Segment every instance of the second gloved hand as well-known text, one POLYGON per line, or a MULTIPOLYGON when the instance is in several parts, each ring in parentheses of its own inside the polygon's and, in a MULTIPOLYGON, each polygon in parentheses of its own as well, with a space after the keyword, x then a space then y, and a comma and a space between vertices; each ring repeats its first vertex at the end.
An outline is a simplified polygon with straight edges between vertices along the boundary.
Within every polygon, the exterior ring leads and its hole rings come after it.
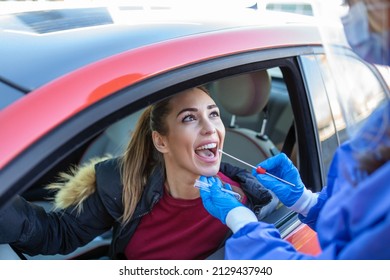
MULTIPOLYGON (((201 176, 200 181, 207 183, 211 185, 209 189, 211 191, 202 190, 201 188, 200 193, 202 200, 204 206, 209 213, 216 218, 218 218, 222 223, 226 224, 226 217, 229 212, 236 207, 243 206, 243 204, 236 199, 233 195, 222 191, 222 182, 218 179, 213 177, 209 177, 201 176)), ((224 188, 231 190, 230 185, 226 184, 224 188)))
POLYGON ((317 203, 317 195, 306 189, 302 181, 297 169, 288 157, 283 153, 281 153, 264 161, 258 165, 265 169, 269 173, 281 178, 295 185, 296 186, 291 186, 276 179, 266 174, 260 174, 253 170, 252 173, 258 180, 261 183, 268 189, 275 193, 275 194, 283 204, 297 212, 306 216, 311 207, 317 203))

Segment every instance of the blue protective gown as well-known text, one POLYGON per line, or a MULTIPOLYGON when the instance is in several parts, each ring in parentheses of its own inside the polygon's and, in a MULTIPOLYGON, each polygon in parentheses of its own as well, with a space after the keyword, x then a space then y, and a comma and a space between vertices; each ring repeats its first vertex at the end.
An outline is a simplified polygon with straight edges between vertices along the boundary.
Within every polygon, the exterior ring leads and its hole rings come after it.
POLYGON ((225 259, 366 259, 390 259, 390 160, 369 175, 359 170, 354 156, 356 149, 367 148, 373 149, 379 144, 389 146, 390 114, 390 106, 388 101, 381 109, 376 111, 369 119, 356 137, 339 147, 332 162, 328 176, 328 185, 319 194, 318 203, 309 212, 307 217, 299 216, 301 220, 316 231, 322 251, 318 256, 312 256, 298 252, 289 242, 282 239, 277 229, 272 225, 261 222, 249 223, 238 231, 226 242, 225 259))

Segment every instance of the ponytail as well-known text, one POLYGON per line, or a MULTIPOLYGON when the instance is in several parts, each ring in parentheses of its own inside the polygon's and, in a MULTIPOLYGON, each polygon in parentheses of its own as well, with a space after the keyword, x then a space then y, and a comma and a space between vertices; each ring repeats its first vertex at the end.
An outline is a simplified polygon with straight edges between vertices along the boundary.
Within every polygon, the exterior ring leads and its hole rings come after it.
POLYGON ((121 165, 121 171, 123 187, 123 199, 124 211, 122 219, 122 224, 129 222, 135 210, 136 206, 142 195, 145 185, 155 166, 158 165, 164 168, 164 163, 162 154, 155 149, 152 138, 152 131, 156 131, 163 135, 167 134, 167 129, 165 119, 169 112, 169 98, 146 108, 139 120, 133 133, 132 137, 122 158, 121 165))
POLYGON ((122 173, 123 191, 123 199, 124 211, 122 221, 124 223, 128 222, 133 214, 136 206, 142 194, 144 186, 151 172, 150 167, 153 166, 153 158, 152 154, 154 149, 151 135, 150 122, 150 115, 151 107, 148 107, 143 113, 140 118, 133 133, 132 137, 122 158, 122 164, 121 169, 122 173))

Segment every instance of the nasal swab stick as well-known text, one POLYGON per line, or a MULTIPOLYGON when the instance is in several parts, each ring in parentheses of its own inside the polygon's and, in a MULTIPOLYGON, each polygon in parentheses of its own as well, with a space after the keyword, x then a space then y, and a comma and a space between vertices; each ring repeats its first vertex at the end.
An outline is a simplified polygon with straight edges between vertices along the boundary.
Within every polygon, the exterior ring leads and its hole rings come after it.
POLYGON ((260 167, 261 166, 256 167, 246 162, 231 155, 225 152, 220 149, 218 151, 225 155, 234 159, 256 170, 257 173, 261 174, 265 174, 270 176, 282 182, 290 185, 295 187, 295 185, 281 178, 267 172, 264 168, 260 167))

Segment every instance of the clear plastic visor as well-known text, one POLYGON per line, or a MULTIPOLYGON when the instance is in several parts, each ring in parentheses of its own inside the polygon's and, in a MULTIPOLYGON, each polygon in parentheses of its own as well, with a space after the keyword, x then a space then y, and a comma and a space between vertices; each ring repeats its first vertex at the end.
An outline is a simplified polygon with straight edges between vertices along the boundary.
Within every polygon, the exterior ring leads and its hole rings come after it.
POLYGON ((389 122, 389 86, 390 81, 389 54, 389 43, 388 39, 389 29, 389 9, 390 1, 366 1, 350 0, 348 5, 321 7, 315 11, 319 31, 325 52, 328 66, 325 82, 333 84, 328 89, 328 95, 336 95, 337 104, 332 104, 332 109, 338 131, 345 134, 345 140, 358 138, 362 141, 354 141, 352 148, 359 153, 365 153, 373 151, 379 145, 383 143, 389 144, 390 127, 389 122), (329 32, 329 22, 344 34, 344 38, 340 37, 338 41, 335 40, 334 32, 329 32), (376 122, 369 118, 377 113, 376 122), (362 126, 366 130, 362 138, 362 126), (372 129, 367 129, 367 126, 372 126, 372 129))
POLYGON ((383 65, 390 65, 390 55, 389 51, 390 47, 390 0, 348 0, 345 9, 345 14, 341 16, 341 20, 344 26, 344 30, 349 43, 356 53, 365 60, 371 63, 383 65))

